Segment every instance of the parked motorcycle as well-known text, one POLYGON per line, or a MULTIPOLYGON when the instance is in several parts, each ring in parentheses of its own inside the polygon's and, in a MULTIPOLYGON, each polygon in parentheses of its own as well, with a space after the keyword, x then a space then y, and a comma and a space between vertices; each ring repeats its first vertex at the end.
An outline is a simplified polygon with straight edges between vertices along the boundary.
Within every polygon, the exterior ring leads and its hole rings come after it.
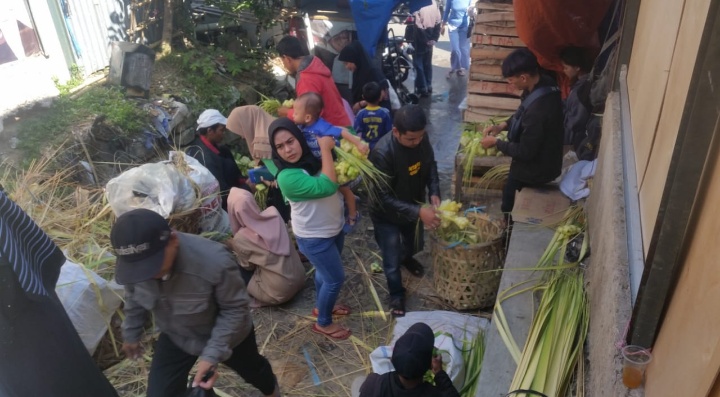
MULTIPOLYGON (((401 103, 405 104, 410 103, 417 104, 419 101, 419 97, 406 88, 404 84, 413 68, 410 56, 413 52, 413 48, 411 44, 406 41, 404 36, 395 36, 393 29, 388 29, 388 35, 387 44, 382 55, 382 69, 385 76, 397 93, 401 103)), ((414 21, 410 15, 405 20, 405 25, 414 24, 414 21)))

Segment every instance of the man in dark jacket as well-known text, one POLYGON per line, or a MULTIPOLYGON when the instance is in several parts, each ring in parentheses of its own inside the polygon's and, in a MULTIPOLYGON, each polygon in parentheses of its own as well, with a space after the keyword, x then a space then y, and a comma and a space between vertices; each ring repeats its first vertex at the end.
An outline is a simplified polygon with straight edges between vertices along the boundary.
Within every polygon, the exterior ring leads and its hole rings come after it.
MULTIPOLYGON (((296 86, 295 90, 298 97, 308 92, 315 92, 322 97, 324 105, 321 117, 333 125, 341 127, 351 126, 352 122, 346 110, 339 92, 332 77, 332 73, 325 65, 320 58, 307 54, 307 51, 303 48, 299 39, 292 36, 286 36, 281 39, 276 48, 281 57, 284 66, 288 73, 296 78, 296 86)), ((280 117, 294 118, 292 109, 282 107, 277 110, 280 117)))
POLYGON ((510 84, 523 91, 521 105, 509 121, 485 129, 486 136, 482 141, 483 147, 488 148, 496 146, 500 151, 512 158, 508 179, 503 191, 501 210, 508 215, 513 209, 516 192, 525 187, 539 186, 552 181, 561 174, 563 151, 563 107, 559 89, 551 78, 540 75, 537 59, 528 49, 522 48, 514 51, 503 61, 502 68, 503 75, 510 84), (495 135, 504 130, 508 130, 508 142, 497 140, 495 135))
POLYGON ((392 133, 380 139, 369 155, 369 159, 377 169, 388 176, 387 185, 379 189, 377 202, 372 203, 370 213, 374 228, 375 238, 382 252, 383 266, 388 285, 392 315, 396 317, 405 315, 404 289, 399 265, 404 265, 414 276, 422 276, 424 272, 422 265, 412 257, 423 248, 423 228, 415 228, 419 218, 427 228, 436 228, 441 223, 435 208, 440 205, 439 179, 433 149, 425 133, 426 117, 422 108, 416 105, 407 105, 396 111, 392 133), (423 205, 427 189, 431 205, 423 205))
POLYGON ((406 39, 412 42, 414 48, 413 59, 413 65, 416 71, 415 82, 415 90, 418 95, 422 97, 426 97, 432 93, 432 58, 433 48, 440 36, 440 31, 442 19, 437 3, 433 0, 429 5, 423 7, 414 14, 414 25, 409 25, 406 29, 406 39))
POLYGON ((253 324, 248 305, 249 300, 239 268, 232 253, 222 244, 194 235, 172 231, 165 219, 155 212, 145 209, 136 209, 119 216, 112 228, 110 237, 116 256, 116 281, 125 287, 125 318, 122 325, 123 350, 129 359, 136 359, 142 356, 143 350, 140 343, 148 312, 152 312, 160 335, 155 345, 150 369, 147 397, 178 397, 186 391, 188 375, 197 360, 197 371, 192 385, 211 390, 218 376, 217 365, 222 362, 267 396, 279 397, 280 393, 270 363, 258 352, 253 324))
POLYGON ((368 376, 360 389, 360 397, 456 397, 460 396, 446 372, 442 368, 442 360, 440 355, 433 355, 435 337, 431 328, 426 323, 415 323, 397 341, 394 346, 391 361, 395 370, 381 375, 373 373, 368 376), (435 385, 423 381, 423 376, 429 370, 433 371, 435 385))
POLYGON ((227 120, 220 112, 214 109, 207 109, 198 117, 197 137, 186 150, 186 154, 195 158, 209 170, 219 183, 220 194, 222 199, 222 208, 226 210, 229 191, 232 187, 239 187, 249 191, 246 181, 238 167, 229 148, 221 145, 227 120))

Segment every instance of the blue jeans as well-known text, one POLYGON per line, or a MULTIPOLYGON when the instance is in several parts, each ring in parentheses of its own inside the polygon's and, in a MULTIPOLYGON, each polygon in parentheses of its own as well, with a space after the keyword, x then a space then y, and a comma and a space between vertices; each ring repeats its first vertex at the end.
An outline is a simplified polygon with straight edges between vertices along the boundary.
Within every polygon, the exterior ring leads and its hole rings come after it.
POLYGON ((449 36, 451 47, 451 70, 456 71, 462 69, 469 70, 470 58, 470 43, 467 35, 468 31, 468 27, 462 27, 449 32, 449 36))
POLYGON ((400 265, 405 259, 411 257, 422 249, 423 245, 423 230, 422 226, 418 228, 416 224, 412 223, 405 225, 398 225, 381 221, 377 219, 372 219, 374 228, 374 232, 375 238, 381 250, 384 271, 388 286, 389 294, 391 298, 400 298, 404 297, 405 290, 402 284, 402 277, 400 269, 400 265))
POLYGON ((420 94, 428 93, 432 91, 432 46, 428 46, 423 52, 416 51, 413 55, 413 66, 415 69, 416 74, 415 79, 415 91, 420 94))
POLYGON ((341 253, 344 242, 344 233, 340 232, 337 236, 329 238, 303 238, 296 236, 296 239, 300 252, 304 254, 315 268, 316 303, 319 313, 317 323, 324 328, 332 323, 332 312, 336 302, 345 277, 343 265, 341 259, 341 253))

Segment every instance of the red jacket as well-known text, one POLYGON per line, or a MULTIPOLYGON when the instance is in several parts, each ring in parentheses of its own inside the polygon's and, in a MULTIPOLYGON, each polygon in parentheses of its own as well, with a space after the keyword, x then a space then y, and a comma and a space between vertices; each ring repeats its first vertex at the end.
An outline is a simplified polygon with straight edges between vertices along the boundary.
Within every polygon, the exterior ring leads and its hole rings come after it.
MULTIPOLYGON (((320 59, 314 56, 308 56, 303 59, 297 74, 296 93, 298 97, 303 94, 309 92, 314 92, 318 94, 322 97, 324 104, 324 108, 320 116, 333 125, 342 127, 351 126, 352 122, 349 118, 342 101, 342 98, 332 78, 331 72, 320 59)), ((288 114, 288 118, 292 119, 293 115, 292 110, 288 114)))

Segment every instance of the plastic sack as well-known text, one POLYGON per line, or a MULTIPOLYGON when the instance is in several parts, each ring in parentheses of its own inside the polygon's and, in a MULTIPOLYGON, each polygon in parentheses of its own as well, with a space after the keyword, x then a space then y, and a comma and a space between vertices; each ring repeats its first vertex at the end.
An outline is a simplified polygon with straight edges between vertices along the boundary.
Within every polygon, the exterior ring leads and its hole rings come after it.
POLYGON ((172 213, 186 210, 191 208, 195 201, 195 193, 188 179, 182 176, 172 164, 164 163, 148 163, 128 170, 108 182, 106 186, 106 196, 111 207, 116 216, 137 208, 143 208, 151 210, 166 218, 172 213))
POLYGON ((92 355, 107 331, 112 316, 119 308, 124 291, 123 287, 111 281, 109 282, 100 277, 92 271, 67 260, 62 267, 56 286, 56 293, 89 353, 92 355))
POLYGON ((593 177, 596 169, 597 160, 592 161, 579 161, 571 166, 560 182, 560 190, 569 198, 574 201, 584 198, 589 196, 590 190, 587 183, 588 179, 593 177))
POLYGON ((399 337, 403 335, 409 327, 418 322, 423 322, 432 328, 435 334, 435 346, 441 353, 443 364, 447 373, 457 390, 461 390, 464 384, 465 372, 465 365, 463 361, 461 349, 465 340, 473 340, 481 330, 485 330, 490 322, 486 319, 445 311, 422 311, 420 312, 408 312, 405 317, 398 318, 393 331, 393 336, 390 346, 380 346, 370 353, 370 360, 374 372, 380 374, 395 370, 390 360, 392 356, 392 348, 399 337))
POLYGON ((228 214, 222 208, 222 200, 218 190, 220 190, 219 183, 209 170, 205 167, 195 158, 187 155, 183 152, 172 151, 169 153, 170 163, 177 155, 182 155, 190 169, 188 176, 199 187, 202 200, 200 206, 201 216, 199 222, 199 226, 202 232, 232 233, 231 232, 228 214))

